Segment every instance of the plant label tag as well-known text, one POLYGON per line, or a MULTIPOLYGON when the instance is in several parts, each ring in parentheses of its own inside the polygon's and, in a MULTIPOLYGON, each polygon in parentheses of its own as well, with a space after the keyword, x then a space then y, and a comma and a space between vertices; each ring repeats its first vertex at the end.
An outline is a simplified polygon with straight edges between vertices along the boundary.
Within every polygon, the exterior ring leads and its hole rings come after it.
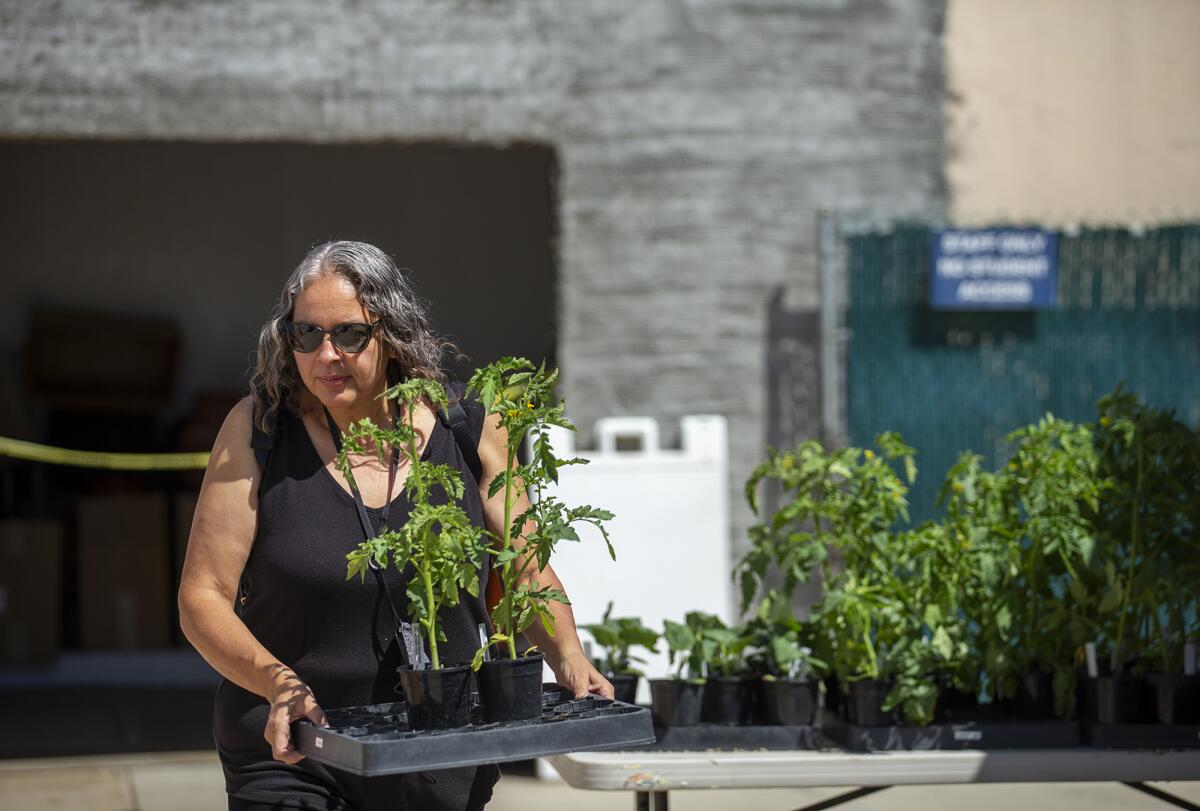
POLYGON ((954 739, 957 741, 964 741, 977 742, 982 740, 983 736, 983 732, 980 730, 954 730, 954 739))
POLYGON ((318 750, 323 748, 323 738, 320 736, 316 736, 314 740, 315 740, 315 746, 318 750))
POLYGON ((1190 676, 1196 674, 1197 664, 1197 644, 1189 642, 1185 645, 1184 652, 1184 674, 1190 676))
POLYGON ((477 623, 477 629, 479 637, 480 645, 484 652, 483 657, 485 661, 491 661, 491 649, 488 640, 486 625, 485 623, 477 623))
POLYGON ((1085 650, 1087 673, 1089 677, 1094 678, 1099 677, 1095 644, 1091 642, 1085 644, 1085 650))

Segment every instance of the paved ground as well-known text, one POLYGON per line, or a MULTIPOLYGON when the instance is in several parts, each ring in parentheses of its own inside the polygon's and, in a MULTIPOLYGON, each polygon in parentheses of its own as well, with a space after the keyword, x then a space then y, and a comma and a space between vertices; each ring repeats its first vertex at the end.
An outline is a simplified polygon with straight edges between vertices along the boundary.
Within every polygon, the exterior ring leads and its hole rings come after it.
MULTIPOLYGON (((220 771, 213 753, 177 753, 26 760, 0 760, 0 811, 223 811, 225 802, 220 771)), ((846 811, 1118 811, 1167 811, 1170 807, 1118 784, 1016 784, 1012 785, 896 787, 845 805, 846 811)), ((575 790, 561 783, 511 775, 501 781, 488 811, 594 811, 634 808, 630 794, 575 790)), ((813 789, 805 790, 749 790, 674 792, 671 796, 672 811, 715 811, 719 809, 789 811, 841 793, 843 789, 813 789)), ((1200 782, 1157 785, 1195 803, 1200 803, 1200 782)))

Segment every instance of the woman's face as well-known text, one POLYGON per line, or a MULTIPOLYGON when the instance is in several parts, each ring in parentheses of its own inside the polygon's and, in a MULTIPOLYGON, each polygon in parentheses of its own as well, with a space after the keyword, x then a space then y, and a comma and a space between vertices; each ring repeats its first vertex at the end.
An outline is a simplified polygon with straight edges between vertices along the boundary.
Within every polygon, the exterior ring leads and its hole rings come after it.
MULTIPOLYGON (((378 327, 365 348, 355 354, 336 348, 327 334, 317 350, 308 353, 292 352, 301 379, 305 386, 329 411, 350 412, 355 418, 371 415, 381 401, 376 400, 386 387, 387 349, 380 339, 378 327)), ((327 331, 339 325, 349 323, 371 323, 377 319, 359 301, 354 286, 341 275, 327 274, 311 280, 294 301, 292 321, 312 323, 327 331)))

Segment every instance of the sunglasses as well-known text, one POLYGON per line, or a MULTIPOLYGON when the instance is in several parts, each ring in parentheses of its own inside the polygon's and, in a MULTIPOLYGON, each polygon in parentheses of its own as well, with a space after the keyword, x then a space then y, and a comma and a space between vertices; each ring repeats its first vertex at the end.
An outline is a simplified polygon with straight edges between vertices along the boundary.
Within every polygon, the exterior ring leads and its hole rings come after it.
POLYGON ((325 330, 314 324, 303 322, 285 321, 284 332, 288 345, 295 351, 303 353, 311 353, 320 347, 327 333, 333 345, 342 352, 355 353, 362 351, 368 343, 374 330, 382 321, 367 323, 355 322, 340 324, 329 330, 325 330))

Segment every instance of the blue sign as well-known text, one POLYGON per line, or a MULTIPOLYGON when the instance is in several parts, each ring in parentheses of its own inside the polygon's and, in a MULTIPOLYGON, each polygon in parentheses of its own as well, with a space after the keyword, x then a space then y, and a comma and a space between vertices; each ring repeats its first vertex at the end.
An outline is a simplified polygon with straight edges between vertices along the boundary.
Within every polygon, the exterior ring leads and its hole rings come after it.
POLYGON ((1028 310, 1054 307, 1056 302, 1057 262, 1057 234, 1035 229, 936 230, 932 236, 931 265, 931 305, 933 309, 974 310, 1028 310))

